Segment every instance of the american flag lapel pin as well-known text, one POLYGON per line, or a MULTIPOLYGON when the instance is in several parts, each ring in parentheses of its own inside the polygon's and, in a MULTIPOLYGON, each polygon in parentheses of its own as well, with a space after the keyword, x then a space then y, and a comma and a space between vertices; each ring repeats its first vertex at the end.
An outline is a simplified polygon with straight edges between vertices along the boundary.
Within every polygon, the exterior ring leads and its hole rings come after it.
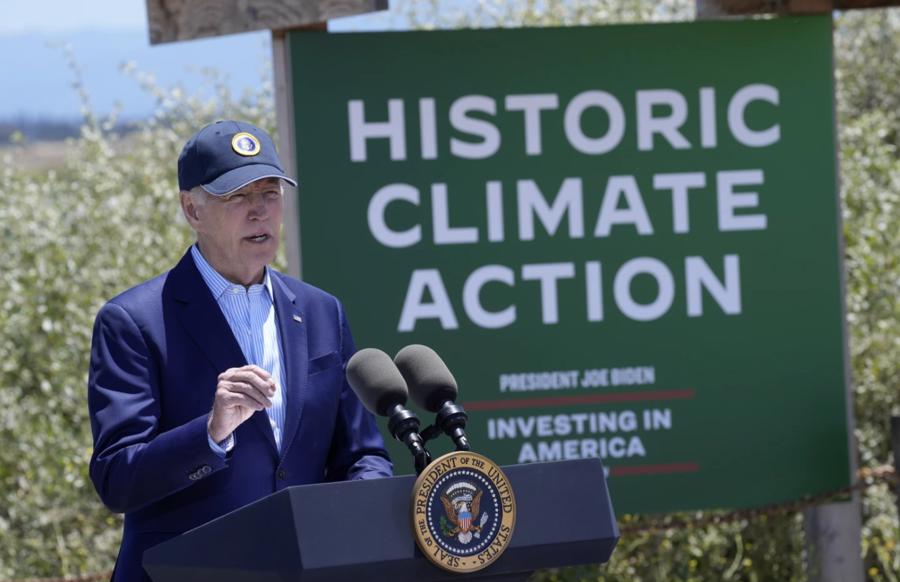
POLYGON ((295 322, 301 323, 303 322, 302 317, 298 314, 294 314, 292 317, 295 322))

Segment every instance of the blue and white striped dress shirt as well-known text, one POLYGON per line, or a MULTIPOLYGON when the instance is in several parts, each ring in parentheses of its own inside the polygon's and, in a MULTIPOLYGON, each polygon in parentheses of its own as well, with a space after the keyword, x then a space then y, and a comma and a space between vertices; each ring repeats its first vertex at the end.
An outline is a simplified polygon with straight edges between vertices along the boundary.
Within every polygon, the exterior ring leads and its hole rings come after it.
MULTIPOLYGON (((207 262, 196 244, 191 247, 192 257, 200 273, 225 317, 249 365, 254 364, 270 373, 275 384, 275 395, 271 398, 272 406, 266 410, 270 420, 275 442, 280 453, 282 446, 282 438, 285 422, 284 366, 275 313, 271 280, 268 268, 265 269, 264 283, 252 285, 248 288, 228 281, 207 262)), ((217 453, 223 454, 234 446, 233 436, 228 438, 223 448, 210 440, 210 444, 217 453)))

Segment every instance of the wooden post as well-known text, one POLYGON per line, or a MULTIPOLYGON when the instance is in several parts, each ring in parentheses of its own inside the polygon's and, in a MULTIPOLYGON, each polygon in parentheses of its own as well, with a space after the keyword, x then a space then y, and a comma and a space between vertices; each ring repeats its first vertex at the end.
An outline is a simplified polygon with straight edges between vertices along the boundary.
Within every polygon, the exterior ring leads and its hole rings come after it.
POLYGON ((862 525, 860 492, 854 491, 849 501, 825 504, 811 507, 804 511, 804 528, 807 538, 807 578, 809 582, 860 582, 864 581, 861 553, 861 529, 862 525))
MULTIPOLYGON (((292 91, 293 81, 292 76, 291 53, 288 29, 272 30, 272 57, 276 121, 279 154, 287 174, 298 181, 298 188, 285 185, 284 227, 285 243, 289 275, 301 279, 302 270, 299 215, 300 209, 299 197, 303 190, 303 177, 299 175, 296 160, 295 120, 293 108, 292 91)), ((296 28, 302 30, 327 32, 327 23, 323 22, 296 28)))
MULTIPOLYGON (((864 566, 862 558, 862 509, 861 494, 859 490, 853 490, 850 500, 814 506, 804 511, 804 527, 807 539, 807 577, 809 582, 864 582, 864 566)), ((851 484, 858 480, 858 447, 855 435, 855 423, 850 353, 849 353, 846 297, 847 293, 847 274, 843 259, 846 255, 841 202, 837 195, 834 209, 838 233, 838 255, 840 259, 841 316, 842 330, 846 421, 848 439, 847 448, 851 484)), ((835 143, 835 184, 839 191, 841 186, 839 144, 835 143)), ((837 112, 832 108, 832 124, 837 128, 837 112)), ((832 55, 832 75, 834 75, 834 64, 832 55)))
POLYGON ((287 174, 298 181, 298 189, 285 184, 284 226, 285 246, 287 258, 288 274, 300 279, 302 270, 301 266, 299 212, 299 191, 303 189, 303 177, 297 175, 295 133, 293 107, 291 96, 292 79, 289 41, 285 30, 272 30, 272 53, 274 93, 277 134, 279 154, 287 174))

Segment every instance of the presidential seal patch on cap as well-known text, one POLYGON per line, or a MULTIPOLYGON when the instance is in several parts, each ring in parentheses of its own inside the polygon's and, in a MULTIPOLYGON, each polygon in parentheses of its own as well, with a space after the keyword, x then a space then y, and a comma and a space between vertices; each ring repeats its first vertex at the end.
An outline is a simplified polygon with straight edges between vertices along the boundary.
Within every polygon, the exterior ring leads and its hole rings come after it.
POLYGON ((414 535, 417 545, 426 557, 438 567, 456 573, 467 573, 483 569, 493 563, 510 544, 515 523, 516 510, 515 499, 510 483, 501 468, 485 457, 469 451, 456 451, 438 458, 419 475, 413 488, 412 515, 414 535))
POLYGON ((252 134, 245 132, 235 133, 231 141, 232 149, 237 153, 243 156, 254 156, 260 153, 261 148, 259 140, 252 134))

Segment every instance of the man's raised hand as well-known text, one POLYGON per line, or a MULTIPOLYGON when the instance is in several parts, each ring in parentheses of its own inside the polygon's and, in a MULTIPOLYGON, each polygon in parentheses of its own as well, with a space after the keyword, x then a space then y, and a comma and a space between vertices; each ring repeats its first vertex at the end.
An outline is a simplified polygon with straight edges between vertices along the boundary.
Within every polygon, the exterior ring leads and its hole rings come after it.
POLYGON ((275 395, 275 383, 268 372, 255 365, 247 365, 237 368, 230 368, 219 375, 213 408, 208 420, 208 433, 214 442, 222 442, 240 425, 256 412, 272 406, 271 398, 275 395))

